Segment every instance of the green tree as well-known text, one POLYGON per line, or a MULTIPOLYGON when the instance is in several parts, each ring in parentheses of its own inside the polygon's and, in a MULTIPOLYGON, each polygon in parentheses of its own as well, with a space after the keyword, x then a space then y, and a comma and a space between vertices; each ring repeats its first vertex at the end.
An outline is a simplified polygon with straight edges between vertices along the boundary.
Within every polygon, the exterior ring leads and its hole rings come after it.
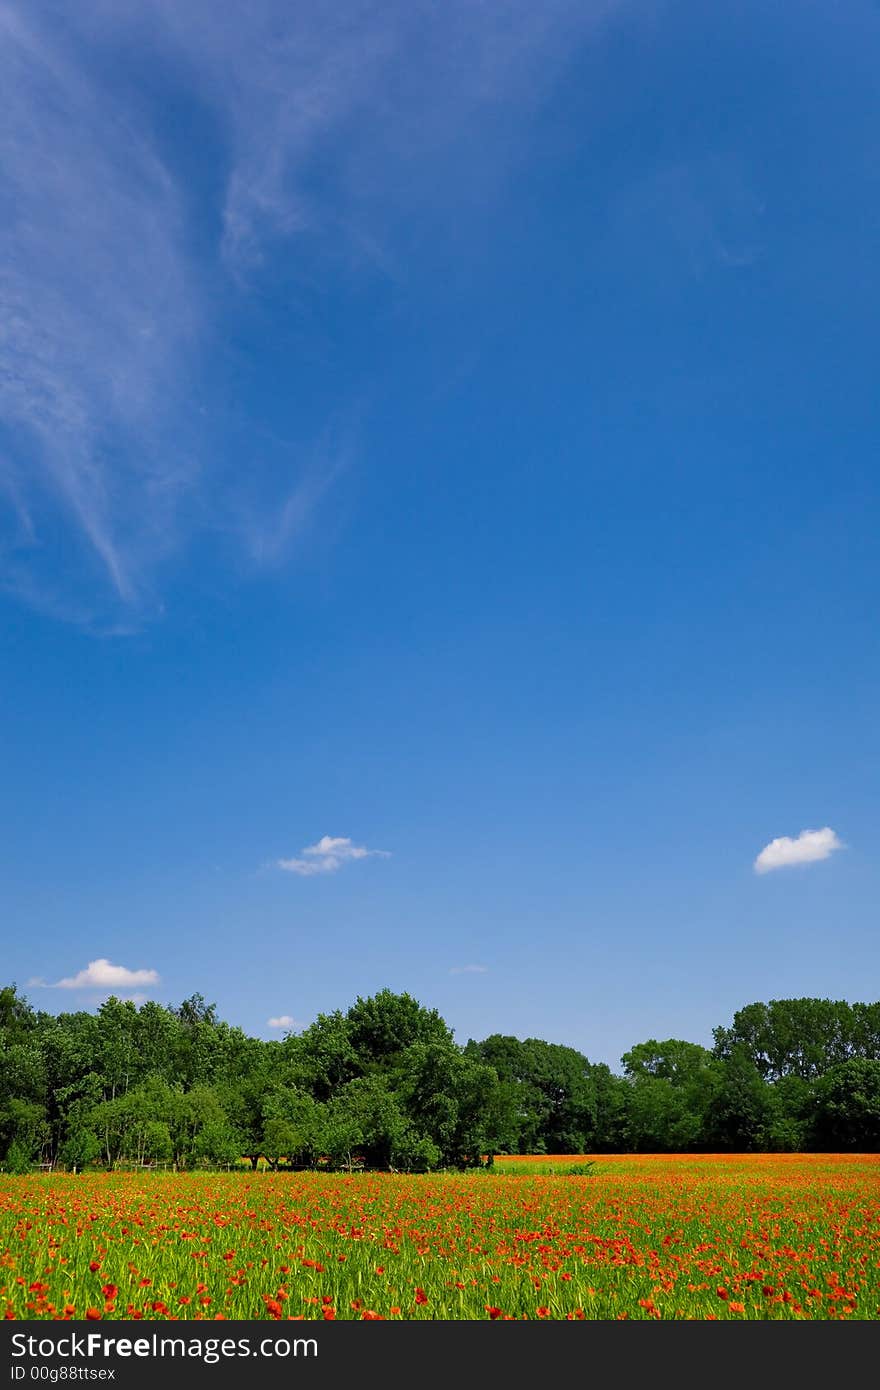
POLYGON ((408 1169, 474 1163, 485 1153, 739 1149, 789 1151, 815 1147, 875 1148, 876 1080, 880 1059, 880 1004, 814 999, 776 1000, 739 1009, 730 1027, 716 1029, 714 1052, 680 1039, 641 1042, 624 1055, 622 1076, 557 1043, 498 1035, 459 1048, 441 1016, 409 995, 385 990, 320 1018, 301 1034, 266 1043, 217 1018, 216 1007, 196 993, 175 1009, 110 998, 96 1012, 40 1013, 11 985, 0 989, 0 1164, 25 1170, 37 1163, 144 1163, 173 1160, 180 1166, 236 1162, 240 1156, 311 1163, 323 1154, 346 1166, 359 1157, 372 1166, 408 1169))
POLYGON ((719 1028, 714 1031, 716 1056, 724 1061, 735 1047, 745 1048, 763 1078, 773 1081, 792 1074, 806 1081, 815 1078, 853 1054, 858 1031, 856 1017, 850 1005, 842 1001, 810 998, 801 998, 751 1004, 736 1012, 731 1029, 719 1028))
POLYGON ((0 988, 0 1049, 19 1043, 24 1043, 33 1037, 40 1025, 40 1020, 24 996, 20 995, 15 984, 0 988))
POLYGON ((100 1159, 102 1150, 101 1140, 95 1130, 79 1122, 74 1122, 69 1127, 61 1148, 59 1157, 64 1166, 73 1170, 82 1170, 100 1159))
POLYGON ((337 1011, 330 1015, 319 1014, 315 1022, 295 1038, 286 1040, 286 1052, 289 1066, 318 1100, 328 1101, 340 1087, 363 1073, 363 1062, 353 1044, 347 1020, 341 1012, 337 1011))
POLYGON ((0 1157, 14 1146, 18 1152, 27 1153, 29 1161, 35 1161, 44 1148, 50 1147, 51 1131, 46 1107, 47 1091, 45 1063, 37 1040, 31 1035, 22 1035, 22 1040, 3 1047, 0 1073, 0 1157))
POLYGON ((137 1006, 131 1001, 124 1001, 112 996, 99 1006, 97 1014, 97 1069, 105 1079, 105 1090, 110 1101, 124 1094, 141 1079, 143 1072, 139 1048, 139 1023, 137 1006))
POLYGON ((355 1158, 361 1158, 367 1167, 386 1169, 396 1166, 395 1157, 408 1129, 407 1120, 385 1079, 377 1075, 354 1079, 341 1089, 329 1104, 325 1134, 330 1157, 337 1163, 343 1163, 350 1168, 355 1158))
POLYGON ((263 1106, 262 1152, 274 1170, 283 1158, 291 1165, 314 1165, 324 1148, 326 1133, 326 1107, 303 1090, 278 1086, 265 1096, 263 1106))
POLYGON ((516 1123, 516 1147, 523 1153, 584 1153, 592 1146, 598 1120, 598 1092, 592 1068, 587 1058, 572 1048, 531 1038, 522 1042, 510 1036, 493 1035, 480 1044, 469 1044, 466 1050, 494 1070, 502 1084, 512 1089, 512 1107, 516 1123))
POLYGON ((762 1150, 773 1152, 798 1152, 810 1149, 814 1141, 814 1120, 813 1091, 815 1082, 807 1081, 796 1075, 790 1074, 780 1078, 768 1086, 769 1108, 759 1145, 762 1150))
POLYGON ((394 1066, 398 1058, 413 1046, 433 1044, 452 1045, 452 1033, 437 1011, 425 1008, 407 993, 396 994, 386 989, 368 998, 359 997, 346 1015, 347 1034, 354 1052, 364 1067, 377 1066, 384 1068, 394 1066))
POLYGON ((699 1045, 676 1039, 659 1042, 653 1039, 636 1046, 622 1057, 625 1073, 631 1083, 626 1132, 629 1146, 638 1152, 686 1151, 706 1147, 710 1116, 723 1083, 721 1069, 711 1053, 699 1045))
POLYGON ((596 1121, 592 1145, 585 1146, 587 1150, 599 1153, 619 1153, 625 1148, 631 1087, 627 1080, 613 1073, 606 1064, 592 1064, 591 1073, 596 1092, 596 1121))
POLYGON ((762 1077, 747 1050, 740 1046, 732 1049, 721 1069, 719 1086, 709 1105, 706 1118, 706 1137, 714 1147, 733 1152, 747 1152, 763 1148, 772 1113, 772 1091, 762 1077))
POLYGON ((12 1098, 7 1104, 4 1118, 11 1136, 6 1149, 7 1162, 11 1170, 20 1172, 23 1162, 29 1166, 40 1160, 48 1135, 45 1107, 31 1100, 12 1098))
POLYGON ((478 1165, 484 1154, 500 1151, 500 1142, 510 1121, 504 1093, 500 1092, 497 1072, 472 1055, 463 1053, 449 1040, 415 1043, 402 1056, 397 1076, 401 1102, 417 1133, 431 1141, 436 1147, 443 1163, 458 1166, 478 1165))
POLYGON ((833 1067, 815 1084, 815 1135, 820 1146, 832 1150, 842 1149, 873 1153, 880 1150, 880 1059, 853 1058, 833 1067))

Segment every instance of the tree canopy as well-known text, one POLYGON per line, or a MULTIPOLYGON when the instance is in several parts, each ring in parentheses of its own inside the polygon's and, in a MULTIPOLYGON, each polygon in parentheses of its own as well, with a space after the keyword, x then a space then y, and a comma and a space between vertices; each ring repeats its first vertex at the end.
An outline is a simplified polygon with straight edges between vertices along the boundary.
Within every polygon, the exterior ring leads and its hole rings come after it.
POLYGON ((24 1171, 35 1165, 173 1164, 180 1168, 264 1160, 271 1166, 363 1165, 405 1171, 476 1164, 496 1153, 568 1153, 702 1151, 877 1150, 880 1146, 880 1006, 811 998, 748 1004, 714 1032, 713 1050, 680 1038, 639 1042, 623 1055, 621 1075, 564 1044, 497 1034, 459 1046, 441 1015, 408 995, 382 990, 277 1041, 258 1040, 218 1018, 216 1006, 196 993, 177 1007, 108 998, 95 1012, 37 1012, 12 984, 0 990, 0 1163, 8 1171, 24 1171))

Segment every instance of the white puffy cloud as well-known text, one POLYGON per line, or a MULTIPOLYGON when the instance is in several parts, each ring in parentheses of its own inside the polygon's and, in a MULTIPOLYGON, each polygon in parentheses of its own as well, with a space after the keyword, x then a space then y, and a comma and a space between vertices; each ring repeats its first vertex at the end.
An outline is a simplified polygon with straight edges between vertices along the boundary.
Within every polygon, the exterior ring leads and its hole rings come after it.
POLYGON ((290 1030, 299 1026, 296 1020, 291 1015, 283 1014, 276 1017, 270 1017, 267 1021, 267 1026, 272 1029, 285 1030, 290 1030))
POLYGON ((337 872, 346 863, 371 857, 391 857, 388 851, 368 849, 364 846, 355 846, 349 837, 333 837, 324 835, 316 844, 304 848, 301 852, 304 858, 278 859, 276 866, 284 871, 307 877, 337 872))
POLYGON ((802 830, 797 837, 782 836, 774 839, 761 850, 754 862, 755 873, 762 874, 778 869, 827 859, 834 852, 845 847, 834 830, 828 827, 817 830, 802 830))
POLYGON ((85 990, 118 989, 131 989, 141 986, 158 984, 160 977, 154 969, 137 969, 133 970, 114 964, 104 957, 91 962, 74 976, 62 978, 49 987, 57 988, 85 990))

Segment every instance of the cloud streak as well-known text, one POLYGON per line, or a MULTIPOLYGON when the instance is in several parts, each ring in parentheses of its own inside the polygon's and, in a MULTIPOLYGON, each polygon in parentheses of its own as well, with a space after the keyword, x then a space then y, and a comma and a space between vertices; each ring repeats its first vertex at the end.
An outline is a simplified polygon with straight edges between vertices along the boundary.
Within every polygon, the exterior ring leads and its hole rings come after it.
POLYGON ((181 251, 182 211, 179 193, 148 141, 130 122, 116 119, 87 65, 60 42, 58 26, 41 25, 33 8, 9 3, 0 8, 0 77, 4 92, 4 139, 0 145, 3 214, 0 235, 0 413, 4 430, 0 452, 0 485, 14 516, 0 551, 7 585, 57 534, 74 532, 82 543, 76 564, 92 556, 118 599, 130 605, 138 594, 138 573, 146 552, 156 555, 178 491, 189 481, 189 465, 161 460, 150 412, 160 392, 168 391, 199 317, 181 251))
POLYGON ((291 1030, 299 1026, 296 1020, 291 1015, 283 1014, 276 1017, 270 1017, 267 1021, 267 1025, 270 1029, 277 1030, 291 1030))
POLYGON ((390 858, 390 851, 375 850, 353 844, 349 837, 332 837, 324 835, 315 845, 305 847, 301 852, 304 858, 278 859, 275 864, 280 870, 304 877, 309 877, 337 873, 345 864, 371 857, 390 858))
POLYGON ((260 278, 278 267, 320 286, 330 266, 394 277, 410 260, 414 221, 436 238, 454 206, 456 235, 481 216, 514 157, 516 136, 573 51, 617 1, 528 0, 451 0, 441 8, 424 0, 341 0, 331 7, 264 0, 228 12, 220 25, 210 0, 144 0, 133 8, 107 0, 86 0, 74 7, 4 0, 0 8, 0 80, 5 98, 0 157, 0 583, 30 603, 82 623, 98 613, 118 629, 157 608, 162 569, 196 536, 207 536, 226 561, 231 540, 255 564, 275 565, 297 542, 340 475, 336 451, 313 447, 339 425, 335 417, 263 448, 241 404, 215 383, 234 313, 265 292, 260 278), (169 108, 188 136, 169 139, 169 108))
POLYGON ((796 838, 785 836, 776 838, 763 848, 754 861, 754 871, 760 875, 783 868, 826 860, 835 852, 845 847, 831 827, 825 827, 819 830, 802 830, 796 838))

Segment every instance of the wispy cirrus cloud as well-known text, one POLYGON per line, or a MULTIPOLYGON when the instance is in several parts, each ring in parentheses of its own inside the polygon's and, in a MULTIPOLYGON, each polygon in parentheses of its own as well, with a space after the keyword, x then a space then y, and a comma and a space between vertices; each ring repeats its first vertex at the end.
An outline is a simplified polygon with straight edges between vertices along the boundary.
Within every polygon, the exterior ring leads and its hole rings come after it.
POLYGON ((146 136, 128 121, 117 119, 83 59, 63 40, 64 26, 52 25, 35 7, 10 3, 0 6, 0 78, 4 93, 4 134, 0 146, 0 398, 0 487, 9 507, 0 553, 5 583, 15 586, 17 575, 32 577, 48 547, 61 549, 61 536, 72 534, 85 544, 78 552, 77 566, 91 553, 118 599, 127 604, 137 597, 139 572, 146 554, 155 555, 178 493, 192 478, 190 461, 162 458, 150 413, 160 393, 168 391, 200 315, 182 254, 183 214, 179 193, 146 136))
MULTIPOLYGON (((501 115, 501 143, 539 104, 569 59, 572 51, 622 0, 546 0, 540 7, 523 0, 491 0, 477 7, 468 0, 450 0, 440 8, 430 0, 343 0, 328 9, 315 1, 291 7, 278 0, 259 0, 217 24, 212 0, 194 0, 184 7, 173 0, 148 0, 167 40, 188 63, 203 95, 222 112, 232 157, 222 207, 222 256, 238 273, 268 257, 272 242, 309 232, 345 238, 351 253, 386 264, 386 233, 396 217, 415 211, 419 200, 429 195, 433 207, 457 193, 459 216, 468 197, 466 162, 479 161, 482 174, 503 174, 509 164, 509 151, 502 152, 489 123, 501 115), (482 114, 486 121, 476 138, 474 120, 482 114)), ((470 195, 484 199, 489 190, 484 178, 470 195)), ((104 0, 104 11, 114 12, 113 0, 104 0)))
POLYGON ((276 866, 283 871, 306 877, 335 873, 348 863, 372 857, 391 858, 390 852, 354 845, 349 837, 332 837, 324 835, 315 845, 305 847, 300 853, 306 857, 283 858, 276 861, 276 866))
POLYGON ((796 838, 786 836, 775 838, 764 847, 754 861, 754 869, 757 874, 764 874, 782 868, 825 860, 845 846, 831 827, 825 827, 819 830, 802 830, 796 838))
POLYGON ((210 0, 143 0, 135 7, 97 0, 70 6, 3 0, 0 10, 0 79, 5 97, 0 169, 0 584, 61 617, 123 629, 157 604, 157 572, 197 534, 211 536, 221 551, 236 543, 255 564, 276 564, 299 538, 353 454, 349 438, 336 448, 337 417, 311 433, 321 447, 262 432, 212 374, 229 338, 231 320, 274 269, 319 285, 331 264, 394 277, 409 260, 414 219, 436 238, 454 206, 457 237, 471 215, 477 220, 512 164, 515 138, 572 53, 618 0, 549 0, 537 7, 525 0, 451 0, 441 8, 425 0, 343 0, 332 6, 263 0, 227 11, 221 25, 210 0), (169 135, 167 109, 178 110, 176 140, 169 135))
POLYGON ((479 974, 488 973, 488 967, 477 964, 469 964, 465 965, 451 967, 449 971, 450 975, 479 974))
POLYGON ((668 272, 700 279, 714 272, 732 272, 750 266, 762 256, 764 206, 741 159, 717 152, 709 156, 682 159, 661 166, 640 177, 613 200, 609 212, 609 240, 618 254, 622 248, 630 253, 634 275, 653 274, 659 258, 668 272))
POLYGON ((74 990, 134 989, 145 986, 158 984, 160 979, 159 974, 153 969, 132 969, 114 964, 106 958, 99 958, 88 963, 86 967, 72 976, 65 977, 51 984, 39 977, 28 982, 33 987, 56 988, 74 990))

